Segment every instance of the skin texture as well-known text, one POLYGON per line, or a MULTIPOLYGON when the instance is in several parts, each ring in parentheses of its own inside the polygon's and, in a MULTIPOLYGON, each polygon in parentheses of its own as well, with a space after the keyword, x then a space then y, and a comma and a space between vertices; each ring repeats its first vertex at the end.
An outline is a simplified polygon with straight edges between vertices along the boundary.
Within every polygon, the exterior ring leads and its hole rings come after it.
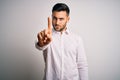
POLYGON ((56 31, 61 32, 62 35, 62 32, 66 30, 66 25, 69 20, 69 16, 67 15, 66 11, 61 11, 57 12, 59 11, 54 11, 52 14, 52 21, 49 16, 48 18, 48 28, 43 30, 44 31, 40 31, 37 36, 38 38, 38 44, 41 48, 42 47, 48 44, 52 41, 52 25, 53 27, 56 31))

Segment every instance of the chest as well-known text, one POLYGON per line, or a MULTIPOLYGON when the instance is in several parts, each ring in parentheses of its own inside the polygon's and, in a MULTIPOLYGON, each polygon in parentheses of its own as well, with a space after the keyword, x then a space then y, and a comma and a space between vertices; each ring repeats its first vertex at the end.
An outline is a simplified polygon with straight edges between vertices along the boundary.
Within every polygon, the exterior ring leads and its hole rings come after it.
POLYGON ((56 51, 63 52, 67 54, 76 54, 77 42, 77 40, 73 37, 75 36, 65 35, 61 35, 63 36, 57 35, 55 36, 53 36, 52 46, 56 51))

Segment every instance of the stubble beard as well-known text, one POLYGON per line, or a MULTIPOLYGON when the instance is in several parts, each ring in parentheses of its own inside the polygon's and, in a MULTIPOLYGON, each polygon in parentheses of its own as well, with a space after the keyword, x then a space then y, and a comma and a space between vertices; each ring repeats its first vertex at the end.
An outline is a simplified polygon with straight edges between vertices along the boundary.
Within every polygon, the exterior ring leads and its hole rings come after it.
POLYGON ((63 27, 58 30, 54 27, 57 25, 53 25, 54 30, 61 32, 65 30, 66 28, 66 24, 64 24, 63 27))

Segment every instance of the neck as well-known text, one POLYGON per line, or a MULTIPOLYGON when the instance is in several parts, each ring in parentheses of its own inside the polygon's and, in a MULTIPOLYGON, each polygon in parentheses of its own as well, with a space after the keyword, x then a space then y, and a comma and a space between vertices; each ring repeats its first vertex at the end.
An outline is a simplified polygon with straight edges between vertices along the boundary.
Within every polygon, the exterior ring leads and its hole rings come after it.
POLYGON ((62 34, 65 30, 66 32, 67 27, 64 28, 64 29, 60 31, 61 33, 62 34))

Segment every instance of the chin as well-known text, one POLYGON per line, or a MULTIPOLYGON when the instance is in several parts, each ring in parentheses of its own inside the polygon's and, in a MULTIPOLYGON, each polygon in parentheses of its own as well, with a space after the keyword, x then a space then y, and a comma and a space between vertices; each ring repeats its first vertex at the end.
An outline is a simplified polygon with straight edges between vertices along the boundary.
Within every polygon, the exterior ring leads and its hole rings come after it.
POLYGON ((61 31, 59 29, 55 29, 57 31, 61 31))
POLYGON ((61 30, 57 28, 53 28, 57 31, 59 31, 61 30))

